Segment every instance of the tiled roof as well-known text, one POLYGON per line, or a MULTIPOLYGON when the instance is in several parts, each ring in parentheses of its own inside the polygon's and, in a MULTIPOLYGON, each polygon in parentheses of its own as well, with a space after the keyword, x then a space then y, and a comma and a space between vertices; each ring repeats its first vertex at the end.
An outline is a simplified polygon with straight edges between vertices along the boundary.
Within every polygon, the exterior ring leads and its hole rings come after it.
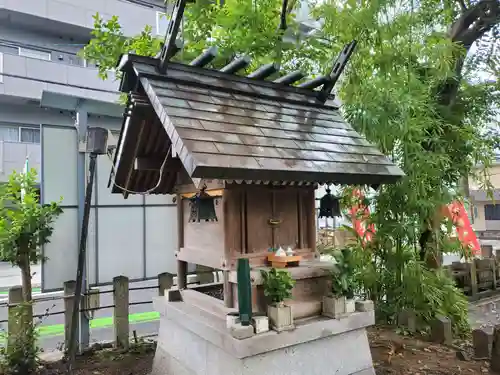
MULTIPOLYGON (((187 176, 195 178, 237 180, 284 181, 295 183, 381 184, 395 182, 404 172, 355 131, 342 118, 337 107, 319 102, 315 91, 262 80, 257 80, 193 66, 170 63, 165 75, 158 73, 156 60, 131 55, 123 63, 122 91, 127 91, 134 87, 139 94, 130 96, 115 161, 116 180, 118 185, 128 184, 130 190, 142 191, 156 186, 155 176, 161 179, 155 193, 171 193, 176 178, 169 178, 170 163, 179 160, 187 176), (161 178, 158 171, 141 171, 133 168, 135 157, 159 156, 164 159, 170 148, 173 160, 167 161, 161 178)), ((113 191, 121 191, 115 187, 113 191)))

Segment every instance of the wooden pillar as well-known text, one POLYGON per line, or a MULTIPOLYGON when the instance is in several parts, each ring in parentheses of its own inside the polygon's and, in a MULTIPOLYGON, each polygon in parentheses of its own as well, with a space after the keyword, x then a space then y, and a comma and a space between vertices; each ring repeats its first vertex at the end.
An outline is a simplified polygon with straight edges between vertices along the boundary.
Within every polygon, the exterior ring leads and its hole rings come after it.
POLYGON ((165 294, 165 290, 166 290, 170 289, 173 285, 173 275, 167 272, 158 275, 159 296, 164 296, 165 294))
POLYGON ((114 335, 116 347, 128 350, 129 346, 129 279, 124 276, 118 276, 113 279, 114 314, 114 335))
POLYGON ((225 307, 232 308, 234 307, 234 303, 233 290, 232 284, 229 281, 229 275, 230 271, 223 271, 223 283, 224 303, 225 307))
POLYGON ((73 311, 73 303, 76 286, 76 281, 72 280, 64 282, 64 302, 65 308, 64 312, 65 324, 64 328, 65 332, 65 349, 67 350, 69 347, 69 343, 71 332, 71 323, 73 311))
MULTIPOLYGON (((181 194, 177 194, 177 210, 178 232, 178 252, 184 247, 184 223, 183 206, 181 194)), ((187 274, 188 266, 187 262, 181 260, 177 260, 177 283, 178 289, 185 289, 187 286, 187 274)))
MULTIPOLYGON (((224 234, 224 256, 225 260, 223 266, 230 268, 231 257, 232 257, 230 245, 231 243, 230 239, 232 234, 231 231, 234 228, 229 221, 231 217, 230 212, 231 208, 229 206, 229 196, 232 195, 232 203, 234 204, 238 201, 234 198, 236 193, 240 204, 240 221, 241 225, 240 229, 241 241, 241 253, 246 253, 246 232, 245 191, 243 190, 230 190, 226 189, 223 193, 222 202, 224 215, 223 216, 224 224, 223 222, 224 234)), ((224 305, 229 308, 233 308, 233 297, 232 286, 229 280, 229 271, 223 268, 223 291, 224 305)))
POLYGON ((476 262, 474 258, 473 257, 470 261, 470 270, 471 290, 471 295, 473 299, 477 298, 478 291, 477 276, 477 269, 476 262))
POLYGON ((316 248, 316 223, 315 216, 316 218, 315 209, 315 203, 316 205, 315 196, 315 189, 311 189, 308 193, 306 202, 307 216, 307 236, 308 247, 313 250, 317 249, 316 248))
POLYGON ((8 298, 8 334, 7 349, 12 348, 15 350, 16 342, 16 338, 21 334, 23 321, 21 308, 23 301, 23 295, 21 286, 14 286, 9 289, 8 298))
POLYGON ((303 215, 303 199, 302 190, 299 188, 297 191, 297 207, 298 229, 297 227, 298 233, 298 246, 296 246, 300 249, 304 248, 304 229, 303 222, 304 224, 303 215))

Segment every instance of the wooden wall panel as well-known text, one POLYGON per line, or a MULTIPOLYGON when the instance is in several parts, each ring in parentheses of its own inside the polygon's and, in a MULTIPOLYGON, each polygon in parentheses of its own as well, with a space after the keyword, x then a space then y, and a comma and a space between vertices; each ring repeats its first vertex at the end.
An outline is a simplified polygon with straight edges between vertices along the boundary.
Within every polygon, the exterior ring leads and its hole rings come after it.
POLYGON ((236 256, 242 253, 243 243, 242 235, 244 228, 242 226, 241 200, 244 193, 244 189, 225 189, 223 198, 224 212, 225 245, 226 249, 226 253, 231 255, 236 256))
POLYGON ((248 244, 248 253, 255 253, 265 251, 272 245, 272 230, 268 220, 272 217, 272 191, 269 187, 263 186, 249 186, 247 189, 247 230, 248 236, 247 240, 248 244))
POLYGON ((215 206, 216 213, 218 220, 217 222, 189 222, 190 212, 190 202, 187 198, 183 200, 184 224, 184 248, 204 249, 213 253, 220 257, 224 257, 224 220, 222 199, 218 198, 219 204, 215 206))
POLYGON ((275 218, 276 218, 282 221, 275 230, 276 233, 275 238, 276 246, 281 246, 285 249, 289 246, 293 249, 298 248, 299 227, 298 214, 297 189, 291 188, 286 189, 280 189, 275 191, 275 218))

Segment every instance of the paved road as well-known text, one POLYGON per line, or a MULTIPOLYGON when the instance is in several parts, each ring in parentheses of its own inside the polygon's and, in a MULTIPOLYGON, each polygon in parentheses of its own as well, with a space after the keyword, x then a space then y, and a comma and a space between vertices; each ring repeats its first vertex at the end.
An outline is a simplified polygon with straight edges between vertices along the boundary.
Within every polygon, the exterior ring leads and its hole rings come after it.
MULTIPOLYGON (((19 268, 15 267, 12 267, 10 263, 6 262, 0 262, 0 291, 6 291, 12 286, 21 285, 21 274, 19 268)), ((32 265, 31 269, 32 279, 32 283, 34 287, 39 287, 41 284, 41 265, 32 265)))
MULTIPOLYGON (((53 298, 62 296, 62 293, 36 294, 35 298, 34 313, 36 315, 49 315, 41 318, 39 322, 40 342, 40 347, 47 351, 61 348, 64 340, 64 314, 50 315, 55 313, 64 311, 63 299, 52 300, 48 301, 43 299, 48 297, 53 298)), ((130 327, 131 335, 135 329, 138 337, 155 335, 158 331, 158 327, 157 314, 153 311, 152 298, 158 294, 158 289, 148 289, 144 290, 130 290, 130 303, 145 302, 149 302, 145 304, 130 305, 130 327)), ((111 341, 114 338, 112 324, 113 308, 106 308, 95 312, 93 320, 91 322, 91 331, 90 338, 91 342, 111 341)), ((112 293, 103 293, 100 297, 100 306, 108 306, 113 305, 113 297, 112 293)), ((157 286, 157 280, 138 282, 130 285, 131 288, 135 288, 149 286, 157 286)), ((7 306, 0 306, 0 321, 7 320, 7 306)), ((0 330, 6 332, 8 328, 6 321, 0 324, 0 330)), ((112 286, 100 287, 100 291, 108 291, 112 290, 112 286)), ((0 298, 6 298, 7 294, 2 294, 0 298)))

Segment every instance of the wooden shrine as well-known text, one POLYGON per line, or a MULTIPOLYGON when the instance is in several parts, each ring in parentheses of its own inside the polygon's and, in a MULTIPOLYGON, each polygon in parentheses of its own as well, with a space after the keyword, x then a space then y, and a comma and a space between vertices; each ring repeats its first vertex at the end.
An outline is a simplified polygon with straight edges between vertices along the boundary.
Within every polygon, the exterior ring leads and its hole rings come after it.
POLYGON ((208 67, 218 53, 213 46, 187 65, 170 61, 180 47, 175 39, 187 0, 176 0, 163 49, 157 58, 128 54, 121 57, 117 67, 123 73, 119 89, 129 95, 109 185, 113 193, 130 194, 176 194, 178 216, 177 287, 155 301, 155 308, 161 312, 160 330, 152 374, 240 375, 261 374, 294 374, 305 367, 310 375, 328 373, 333 362, 341 367, 337 375, 374 374, 365 328, 375 322, 371 301, 361 301, 359 311, 341 321, 320 319, 322 297, 328 292, 331 265, 319 261, 316 249, 315 189, 322 184, 378 185, 397 181, 404 173, 343 120, 331 92, 355 46, 355 42, 348 44, 340 54, 330 74, 303 81, 305 75, 299 71, 279 75, 279 66, 271 63, 249 72, 250 58, 239 56, 219 70, 208 67), (227 330, 226 323, 238 307, 236 264, 239 258, 248 258, 251 267, 252 301, 253 311, 264 311, 261 270, 269 267, 269 262, 279 267, 287 266, 294 281, 289 319, 309 318, 284 335, 271 332, 254 335, 253 327, 241 326, 241 331, 227 330), (223 271, 223 302, 197 288, 187 288, 187 263, 195 264, 223 271), (277 254, 286 250, 286 257, 272 258, 277 254), (294 346, 294 355, 290 357, 287 348, 294 346), (350 355, 355 347, 357 358, 350 355))
POLYGON ((122 57, 118 68, 123 72, 121 90, 130 94, 114 161, 115 171, 110 180, 112 191, 127 197, 130 191, 157 194, 178 194, 179 240, 178 263, 179 287, 185 287, 187 262, 225 271, 225 298, 227 306, 234 306, 234 294, 228 283, 237 258, 248 257, 253 267, 266 266, 270 248, 289 247, 305 261, 314 259, 316 238, 315 217, 315 188, 320 184, 365 184, 376 185, 394 182, 404 173, 342 120, 336 105, 329 101, 322 103, 315 88, 321 81, 317 79, 295 86, 291 85, 298 75, 286 75, 273 81, 264 80, 267 75, 254 73, 246 77, 233 74, 247 66, 240 60, 217 72, 194 63, 188 65, 169 63, 166 74, 159 73, 157 59, 128 54, 122 57), (211 201, 216 216, 210 220, 193 218, 193 206, 202 201, 211 201))
MULTIPOLYGON (((304 363, 311 360, 315 340, 326 339, 323 347, 343 361, 350 357, 340 354, 345 343, 360 348, 360 356, 339 374, 373 374, 371 358, 364 329, 374 321, 373 311, 367 310, 354 314, 342 328, 336 322, 314 321, 296 329, 307 331, 284 335, 270 341, 258 335, 243 343, 221 331, 227 316, 238 306, 236 264, 239 258, 248 258, 251 266, 252 304, 254 311, 266 311, 260 270, 268 268, 276 251, 286 251, 288 262, 274 259, 274 266, 294 265, 288 269, 296 282, 292 292, 293 319, 312 318, 321 314, 322 297, 328 292, 331 265, 320 261, 316 249, 316 228, 315 189, 322 184, 378 185, 397 181, 403 175, 402 171, 343 120, 330 92, 353 48, 352 43, 343 50, 330 74, 295 84, 305 77, 300 71, 279 76, 279 66, 270 63, 244 75, 250 60, 243 55, 219 70, 207 68, 216 55, 216 48, 211 48, 187 65, 169 61, 176 47, 167 39, 160 59, 129 54, 121 57, 117 68, 123 73, 119 89, 129 94, 109 185, 113 193, 130 194, 175 194, 178 214, 178 233, 177 270, 179 300, 159 299, 155 305, 162 314, 159 338, 153 373, 233 374, 256 373, 261 360, 251 359, 258 354, 272 352, 286 359, 286 347, 296 345, 303 353, 295 359, 304 363), (187 287, 187 263, 223 270, 223 303, 213 297, 187 287), (226 360, 209 365, 207 356, 202 367, 194 369, 191 357, 186 357, 194 340, 223 356, 229 355, 226 360), (219 368, 220 363, 231 363, 238 371, 219 368), (171 330, 177 331, 175 347, 170 341, 171 330), (204 327, 197 334, 192 327, 204 327), (362 367, 364 372, 348 370, 362 367)), ((326 359, 315 363, 311 374, 324 373, 329 365, 326 359)), ((294 362, 282 359, 289 366, 297 366, 294 362)), ((284 366, 282 374, 292 373, 284 366)))

